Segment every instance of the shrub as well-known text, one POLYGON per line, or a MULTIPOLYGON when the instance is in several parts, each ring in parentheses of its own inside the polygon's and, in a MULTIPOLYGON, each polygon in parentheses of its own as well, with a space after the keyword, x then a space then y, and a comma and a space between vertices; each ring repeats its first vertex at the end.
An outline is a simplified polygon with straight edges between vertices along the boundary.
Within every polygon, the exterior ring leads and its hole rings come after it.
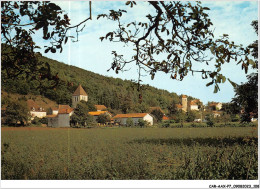
POLYGON ((139 119, 138 121, 138 125, 141 127, 145 127, 149 125, 150 124, 146 121, 142 119, 139 119))
POLYGON ((126 122, 126 126, 130 127, 134 126, 134 123, 132 118, 127 118, 126 122))

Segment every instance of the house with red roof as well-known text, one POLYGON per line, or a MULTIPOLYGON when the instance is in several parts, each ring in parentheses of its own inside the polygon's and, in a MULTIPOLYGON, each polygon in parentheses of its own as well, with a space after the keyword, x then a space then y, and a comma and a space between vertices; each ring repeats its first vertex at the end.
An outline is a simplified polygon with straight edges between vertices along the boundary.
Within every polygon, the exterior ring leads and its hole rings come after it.
POLYGON ((95 105, 96 110, 99 111, 103 111, 107 109, 107 107, 103 105, 95 105))
POLYGON ((200 103, 201 103, 199 99, 194 99, 196 100, 191 100, 190 103, 190 110, 192 110, 199 111, 199 107, 200 103))

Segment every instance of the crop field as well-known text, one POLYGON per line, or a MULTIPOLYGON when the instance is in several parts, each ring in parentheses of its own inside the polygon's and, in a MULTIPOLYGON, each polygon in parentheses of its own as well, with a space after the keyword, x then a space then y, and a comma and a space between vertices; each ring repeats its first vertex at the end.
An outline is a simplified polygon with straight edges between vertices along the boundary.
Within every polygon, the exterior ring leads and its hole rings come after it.
POLYGON ((217 179, 221 180, 228 179, 250 179, 258 179, 258 144, 257 127, 218 127, 214 128, 125 128, 81 129, 21 128, 3 128, 1 133, 2 137, 1 149, 2 167, 1 171, 3 180, 14 179, 55 179, 59 180, 74 179, 90 180, 95 179, 115 179, 119 180, 134 179, 157 179, 164 180, 166 179, 177 180, 187 179, 191 180, 198 179, 217 179))

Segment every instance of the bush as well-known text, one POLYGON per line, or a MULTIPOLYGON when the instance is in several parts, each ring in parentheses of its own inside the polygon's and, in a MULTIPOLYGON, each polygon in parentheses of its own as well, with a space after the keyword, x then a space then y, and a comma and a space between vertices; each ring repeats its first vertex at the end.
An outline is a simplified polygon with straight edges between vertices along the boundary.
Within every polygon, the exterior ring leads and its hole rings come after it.
POLYGON ((132 118, 127 118, 126 122, 126 126, 130 127, 134 126, 134 123, 132 118))
POLYGON ((41 125, 40 119, 41 121, 41 119, 37 117, 33 117, 35 118, 31 121, 32 124, 37 125, 41 125))
POLYGON ((48 119, 45 117, 42 118, 38 121, 43 124, 48 124, 48 119))
POLYGON ((168 122, 163 122, 162 125, 163 128, 167 128, 170 127, 170 122, 166 121, 168 122))
POLYGON ((208 121, 206 123, 208 127, 213 127, 215 125, 215 121, 212 115, 210 115, 206 117, 206 121, 208 121))
POLYGON ((146 121, 142 119, 139 119, 138 121, 138 125, 141 127, 145 127, 149 125, 150 124, 146 121))

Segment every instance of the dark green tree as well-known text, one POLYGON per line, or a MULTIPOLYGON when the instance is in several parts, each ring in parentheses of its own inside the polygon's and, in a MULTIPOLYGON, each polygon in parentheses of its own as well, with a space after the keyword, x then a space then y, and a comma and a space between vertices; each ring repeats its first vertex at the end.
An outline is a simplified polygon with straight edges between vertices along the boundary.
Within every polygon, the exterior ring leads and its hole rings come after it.
POLYGON ((241 121, 246 122, 250 122, 252 117, 258 117, 258 74, 256 73, 254 73, 247 76, 248 81, 246 83, 239 85, 235 88, 235 96, 232 100, 233 103, 237 104, 237 106, 241 109, 243 113, 242 114, 241 121))
POLYGON ((130 127, 134 126, 134 122, 132 118, 127 118, 126 122, 126 126, 130 127))
POLYGON ((14 101, 10 101, 7 106, 6 108, 5 115, 5 122, 9 125, 13 125, 17 126, 19 122, 21 123, 19 124, 23 126, 27 124, 30 118, 30 115, 28 107, 26 101, 20 100, 16 100, 14 101))
POLYGON ((81 126, 86 126, 94 121, 93 115, 92 117, 89 113, 88 115, 89 110, 87 104, 86 105, 85 101, 82 101, 78 103, 74 111, 74 114, 70 117, 72 126, 76 126, 74 127, 81 126))
POLYGON ((152 116, 153 114, 153 118, 154 117, 156 122, 161 122, 164 114, 158 109, 154 109, 151 113, 152 116))
POLYGON ((104 114, 100 114, 97 119, 97 122, 103 124, 108 123, 106 122, 110 122, 110 118, 111 119, 109 115, 105 113, 104 114))
POLYGON ((186 121, 189 122, 193 122, 195 120, 196 116, 196 112, 194 111, 188 111, 186 114, 186 121))
MULTIPOLYGON (((252 117, 258 117, 258 73, 257 72, 251 74, 247 76, 248 81, 239 85, 235 88, 235 96, 232 100, 233 104, 234 103, 243 110, 242 116, 241 117, 241 121, 244 122, 250 122, 252 117)), ((251 52, 252 55, 255 59, 258 65, 258 60, 257 62, 258 56, 258 40, 256 40, 253 44, 249 45, 250 50, 251 48, 252 54, 251 52)), ((252 26, 253 26, 257 34, 258 34, 258 22, 257 20, 252 22, 252 26)), ((258 66, 255 66, 256 71, 258 71, 258 66)))

